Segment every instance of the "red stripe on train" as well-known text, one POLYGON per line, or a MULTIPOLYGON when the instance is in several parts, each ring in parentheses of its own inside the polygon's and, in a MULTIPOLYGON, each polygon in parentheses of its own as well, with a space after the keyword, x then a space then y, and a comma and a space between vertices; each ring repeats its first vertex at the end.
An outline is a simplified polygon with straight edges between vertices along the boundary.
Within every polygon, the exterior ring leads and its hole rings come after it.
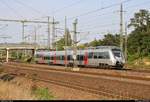
POLYGON ((85 52, 84 60, 84 64, 87 65, 88 63, 88 54, 89 53, 85 52))

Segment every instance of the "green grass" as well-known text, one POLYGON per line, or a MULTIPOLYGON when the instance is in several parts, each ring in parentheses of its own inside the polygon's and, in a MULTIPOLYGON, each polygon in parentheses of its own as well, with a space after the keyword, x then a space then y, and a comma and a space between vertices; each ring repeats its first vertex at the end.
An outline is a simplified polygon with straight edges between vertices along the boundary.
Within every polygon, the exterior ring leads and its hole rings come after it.
POLYGON ((46 88, 38 88, 34 90, 33 89, 33 94, 40 100, 53 100, 54 98, 54 97, 51 92, 48 92, 50 91, 46 88))
POLYGON ((139 59, 134 60, 130 61, 132 60, 128 60, 127 66, 130 68, 136 69, 134 68, 139 69, 150 69, 150 65, 146 65, 144 61, 144 60, 148 60, 145 62, 150 62, 150 61, 149 57, 144 57, 142 61, 138 58, 139 59))

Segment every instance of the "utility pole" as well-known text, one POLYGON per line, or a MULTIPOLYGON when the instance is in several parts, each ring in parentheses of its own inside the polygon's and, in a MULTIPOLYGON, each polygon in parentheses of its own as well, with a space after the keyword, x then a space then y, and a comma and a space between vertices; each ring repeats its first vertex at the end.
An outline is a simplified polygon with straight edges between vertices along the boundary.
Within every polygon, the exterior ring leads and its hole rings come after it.
POLYGON ((50 42, 50 17, 48 15, 48 49, 50 50, 51 49, 50 42))
MULTIPOLYGON (((38 21, 24 20, 15 20, 5 19, 1 19, 0 17, 0 21, 7 22, 15 22, 22 23, 22 42, 24 42, 24 31, 25 23, 39 23, 48 24, 48 35, 50 36, 50 24, 54 24, 52 23, 57 24, 60 22, 49 22, 50 18, 49 16, 48 18, 48 22, 46 21, 38 21)), ((50 37, 47 37, 49 38, 48 43, 49 49, 50 47, 50 37)))
POLYGON ((123 52, 123 11, 124 13, 123 8, 123 4, 121 2, 120 11, 120 47, 123 52))
POLYGON ((52 49, 55 49, 55 20, 53 16, 52 27, 52 49))
POLYGON ((55 31, 55 25, 60 23, 58 22, 56 22, 53 16, 52 27, 52 49, 55 49, 56 45, 55 47, 55 36, 56 38, 55 31))
POLYGON ((127 21, 125 25, 125 58, 127 62, 128 59, 127 55, 128 57, 127 53, 128 49, 127 50, 128 37, 127 25, 127 21))
POLYGON ((37 36, 37 32, 36 25, 34 28, 35 32, 34 42, 36 45, 37 36))
POLYGON ((74 64, 73 68, 77 68, 76 59, 77 61, 77 27, 78 19, 75 19, 75 22, 73 24, 74 29, 73 33, 74 31, 73 40, 73 54, 74 64))
MULTIPOLYGON (((25 43, 26 42, 25 39, 25 21, 21 21, 22 25, 22 42, 25 43)), ((25 56, 27 55, 27 51, 25 49, 23 52, 24 57, 25 56)))
POLYGON ((22 25, 22 42, 24 42, 24 36, 25 36, 24 32, 25 22, 23 21, 21 21, 22 25))
POLYGON ((67 19, 65 15, 65 66, 67 69, 67 59, 68 61, 67 56, 67 41, 68 43, 67 38, 67 19))

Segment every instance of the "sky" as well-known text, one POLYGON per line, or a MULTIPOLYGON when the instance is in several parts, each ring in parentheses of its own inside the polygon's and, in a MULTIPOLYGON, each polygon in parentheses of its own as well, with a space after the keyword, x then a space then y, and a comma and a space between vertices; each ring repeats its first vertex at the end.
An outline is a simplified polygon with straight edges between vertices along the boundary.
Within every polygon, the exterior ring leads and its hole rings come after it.
MULTIPOLYGON (((120 29, 120 15, 119 11, 120 9, 120 5, 121 1, 123 3, 124 15, 124 25, 126 21, 128 24, 130 21, 130 19, 134 17, 134 13, 139 11, 141 9, 145 9, 149 10, 150 8, 150 0, 0 0, 0 19, 27 20, 34 20, 47 21, 47 17, 49 16, 51 22, 53 17, 56 18, 54 19, 60 23, 56 25, 56 28, 61 28, 56 30, 57 40, 63 36, 64 31, 59 29, 64 29, 65 22, 64 21, 66 15, 67 19, 67 26, 69 29, 72 36, 73 26, 73 22, 77 19, 78 19, 77 30, 78 34, 77 35, 78 41, 80 41, 80 43, 84 43, 89 42, 95 39, 101 39, 103 38, 105 34, 110 33, 119 33, 120 29)), ((10 42, 13 43, 17 43, 22 41, 22 25, 21 23, 13 22, 6 22, 0 21, 0 43, 10 42)), ((47 24, 40 24, 26 23, 25 30, 25 34, 27 38, 26 40, 29 42, 33 42, 34 38, 35 30, 36 27, 37 36, 37 39, 40 44, 47 44, 47 24)))

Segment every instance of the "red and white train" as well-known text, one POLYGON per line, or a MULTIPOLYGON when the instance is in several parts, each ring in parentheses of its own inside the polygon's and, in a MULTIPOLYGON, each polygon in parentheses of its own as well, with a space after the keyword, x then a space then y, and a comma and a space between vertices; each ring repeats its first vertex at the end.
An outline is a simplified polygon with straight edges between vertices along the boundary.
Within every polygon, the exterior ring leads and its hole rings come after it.
POLYGON ((123 68, 125 63, 125 59, 123 54, 119 47, 113 46, 97 46, 99 47, 89 48, 85 50, 79 50, 77 51, 76 60, 74 60, 73 54, 73 50, 67 50, 67 54, 65 54, 65 51, 40 51, 36 52, 35 57, 36 64, 37 63, 41 64, 58 65, 63 65, 67 64, 69 66, 73 66, 74 63, 79 66, 91 67, 106 68, 123 68))

